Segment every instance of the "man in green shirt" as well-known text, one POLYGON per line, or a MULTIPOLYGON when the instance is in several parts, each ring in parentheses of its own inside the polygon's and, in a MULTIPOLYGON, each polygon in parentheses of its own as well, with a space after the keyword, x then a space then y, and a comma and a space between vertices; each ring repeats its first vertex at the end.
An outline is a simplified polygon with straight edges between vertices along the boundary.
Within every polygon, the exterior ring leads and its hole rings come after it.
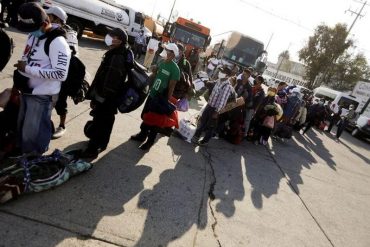
MULTIPOLYGON (((179 56, 179 51, 177 45, 173 43, 168 43, 170 44, 164 45, 164 49, 160 55, 164 59, 159 63, 158 67, 154 73, 156 73, 150 92, 142 113, 142 118, 145 113, 150 112, 156 112, 153 109, 154 102, 158 102, 158 99, 167 100, 167 101, 172 97, 174 89, 178 80, 180 79, 180 71, 178 65, 174 61, 175 57, 179 56)), ((156 126, 150 123, 143 122, 140 127, 141 131, 137 134, 133 136, 131 136, 131 140, 142 142, 147 141, 138 148, 144 150, 149 150, 154 143, 156 138, 157 134, 162 126, 156 126)))

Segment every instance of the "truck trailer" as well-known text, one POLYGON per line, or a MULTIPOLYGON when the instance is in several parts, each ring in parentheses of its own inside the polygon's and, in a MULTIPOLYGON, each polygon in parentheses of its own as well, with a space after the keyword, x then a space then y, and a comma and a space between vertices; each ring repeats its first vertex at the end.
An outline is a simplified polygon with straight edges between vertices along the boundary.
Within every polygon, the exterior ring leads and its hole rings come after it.
POLYGON ((132 42, 140 30, 143 30, 146 37, 150 37, 152 34, 148 29, 144 27, 144 21, 145 19, 143 14, 129 7, 121 5, 114 1, 104 0, 49 0, 44 3, 44 8, 48 8, 52 6, 59 6, 68 14, 67 24, 77 31, 79 39, 82 35, 84 30, 89 30, 98 35, 105 35, 107 32, 107 27, 112 28, 120 28, 126 31, 129 37, 129 41, 132 42))

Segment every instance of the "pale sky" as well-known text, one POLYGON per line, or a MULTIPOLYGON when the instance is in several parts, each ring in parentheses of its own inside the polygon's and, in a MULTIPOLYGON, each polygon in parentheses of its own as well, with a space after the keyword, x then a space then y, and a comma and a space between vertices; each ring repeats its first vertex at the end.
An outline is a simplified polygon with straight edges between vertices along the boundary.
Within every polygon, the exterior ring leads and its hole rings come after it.
MULTIPOLYGON (((249 0, 177 0, 174 10, 178 11, 179 15, 188 19, 192 18, 197 21, 210 28, 212 36, 231 30, 235 30, 262 41, 266 46, 272 34, 273 36, 270 44, 267 50, 269 54, 269 61, 276 62, 279 54, 283 51, 289 48, 290 55, 292 60, 298 61, 298 52, 303 46, 308 37, 313 34, 315 28, 318 24, 323 23, 333 27, 338 22, 345 23, 350 26, 355 18, 355 16, 344 12, 349 9, 356 12, 360 11, 362 4, 357 1, 349 0, 265 0, 261 1, 249 0)), ((362 51, 365 55, 370 64, 370 6, 366 6, 361 14, 365 16, 358 19, 349 36, 356 40, 356 51, 362 51)), ((168 18, 174 0, 116 0, 123 4, 134 8, 156 18, 158 13, 168 18)))

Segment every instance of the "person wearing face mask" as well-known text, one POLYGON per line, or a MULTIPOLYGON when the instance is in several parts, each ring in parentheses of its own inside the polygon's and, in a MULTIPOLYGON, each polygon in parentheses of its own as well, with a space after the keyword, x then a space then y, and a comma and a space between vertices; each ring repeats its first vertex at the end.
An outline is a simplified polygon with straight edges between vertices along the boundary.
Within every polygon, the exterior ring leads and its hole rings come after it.
POLYGON ((146 45, 146 37, 144 35, 144 31, 142 30, 140 30, 138 34, 135 38, 135 57, 136 59, 140 59, 143 52, 143 49, 146 45))
POLYGON ((18 143, 21 153, 30 153, 41 154, 47 151, 51 137, 51 112, 54 100, 56 99, 61 87, 61 82, 67 78, 71 53, 65 38, 65 32, 61 29, 52 25, 47 15, 38 3, 25 3, 20 7, 18 12, 19 18, 17 28, 21 31, 29 33, 22 59, 14 65, 17 69, 15 73, 18 77, 14 79, 15 87, 19 87, 19 78, 22 78, 22 86, 21 103, 18 118, 18 143), (55 34, 56 36, 46 48, 45 44, 48 37, 55 34))
POLYGON ((147 116, 153 113, 160 116, 166 117, 168 115, 157 112, 155 108, 158 106, 159 102, 163 102, 159 104, 165 104, 172 101, 174 89, 180 78, 180 70, 174 59, 179 56, 179 51, 177 45, 173 43, 164 44, 164 49, 161 54, 162 60, 155 71, 153 83, 151 86, 149 94, 141 115, 143 120, 138 134, 131 136, 130 139, 142 143, 138 148, 142 150, 149 150, 155 142, 157 134, 162 131, 168 131, 170 127, 168 126, 165 127, 151 120, 147 119, 147 116))
POLYGON ((235 91, 233 87, 230 82, 229 78, 232 73, 231 69, 225 66, 220 69, 220 71, 218 75, 219 79, 217 80, 215 85, 212 90, 207 104, 201 116, 195 133, 191 141, 197 145, 207 145, 209 141, 213 135, 217 127, 219 115, 219 113, 225 106, 228 101, 230 95, 236 95, 235 91), (199 140, 203 132, 205 132, 205 135, 203 139, 199 140))
POLYGON ((178 57, 177 62, 176 62, 180 70, 180 79, 176 84, 173 95, 176 99, 179 99, 188 98, 192 83, 192 72, 190 62, 186 59, 185 54, 185 48, 181 43, 177 44, 179 52, 179 56, 178 57))
POLYGON ((113 28, 105 37, 105 43, 108 47, 109 50, 104 54, 102 61, 97 71, 88 93, 88 99, 92 99, 90 105, 92 109, 91 114, 93 118, 88 136, 90 139, 86 150, 82 151, 81 158, 93 159, 97 157, 99 153, 105 150, 109 142, 117 111, 117 100, 127 80, 128 72, 133 68, 134 62, 134 55, 127 45, 128 37, 126 32, 119 28, 113 28))
POLYGON ((275 96, 277 92, 276 88, 269 87, 267 92, 267 96, 263 99, 258 108, 254 116, 253 127, 253 138, 256 144, 266 145, 268 140, 275 125, 276 120, 274 116, 277 116, 279 112, 277 107, 275 104, 275 96))
MULTIPOLYGON (((46 10, 51 23, 54 25, 58 25, 66 31, 66 39, 72 53, 72 56, 76 56, 78 51, 78 45, 77 32, 72 29, 71 27, 66 24, 67 19, 67 15, 65 11, 61 8, 56 6, 53 6, 46 10)), ((66 130, 65 123, 68 110, 67 109, 67 100, 68 96, 67 91, 67 87, 68 83, 62 83, 61 89, 55 107, 56 111, 60 118, 59 126, 58 126, 53 134, 53 139, 60 138, 65 134, 66 130)))

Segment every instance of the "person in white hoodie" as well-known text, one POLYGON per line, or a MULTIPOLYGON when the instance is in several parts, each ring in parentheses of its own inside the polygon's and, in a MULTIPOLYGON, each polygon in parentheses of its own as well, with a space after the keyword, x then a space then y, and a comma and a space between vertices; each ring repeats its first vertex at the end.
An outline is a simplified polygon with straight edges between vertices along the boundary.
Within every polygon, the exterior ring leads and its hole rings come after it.
MULTIPOLYGON (((52 133, 51 126, 51 112, 53 107, 53 103, 56 99, 61 87, 61 82, 67 78, 71 52, 65 38, 65 31, 56 25, 52 25, 47 15, 38 3, 25 3, 19 8, 18 13, 19 18, 17 28, 21 31, 29 33, 28 39, 26 45, 22 58, 15 66, 20 77, 24 77, 25 84, 22 90, 20 110, 18 120, 18 145, 22 154, 29 153, 40 155, 47 151, 50 141, 52 133)), ((18 78, 14 78, 15 87, 17 87, 17 82, 18 78)))

